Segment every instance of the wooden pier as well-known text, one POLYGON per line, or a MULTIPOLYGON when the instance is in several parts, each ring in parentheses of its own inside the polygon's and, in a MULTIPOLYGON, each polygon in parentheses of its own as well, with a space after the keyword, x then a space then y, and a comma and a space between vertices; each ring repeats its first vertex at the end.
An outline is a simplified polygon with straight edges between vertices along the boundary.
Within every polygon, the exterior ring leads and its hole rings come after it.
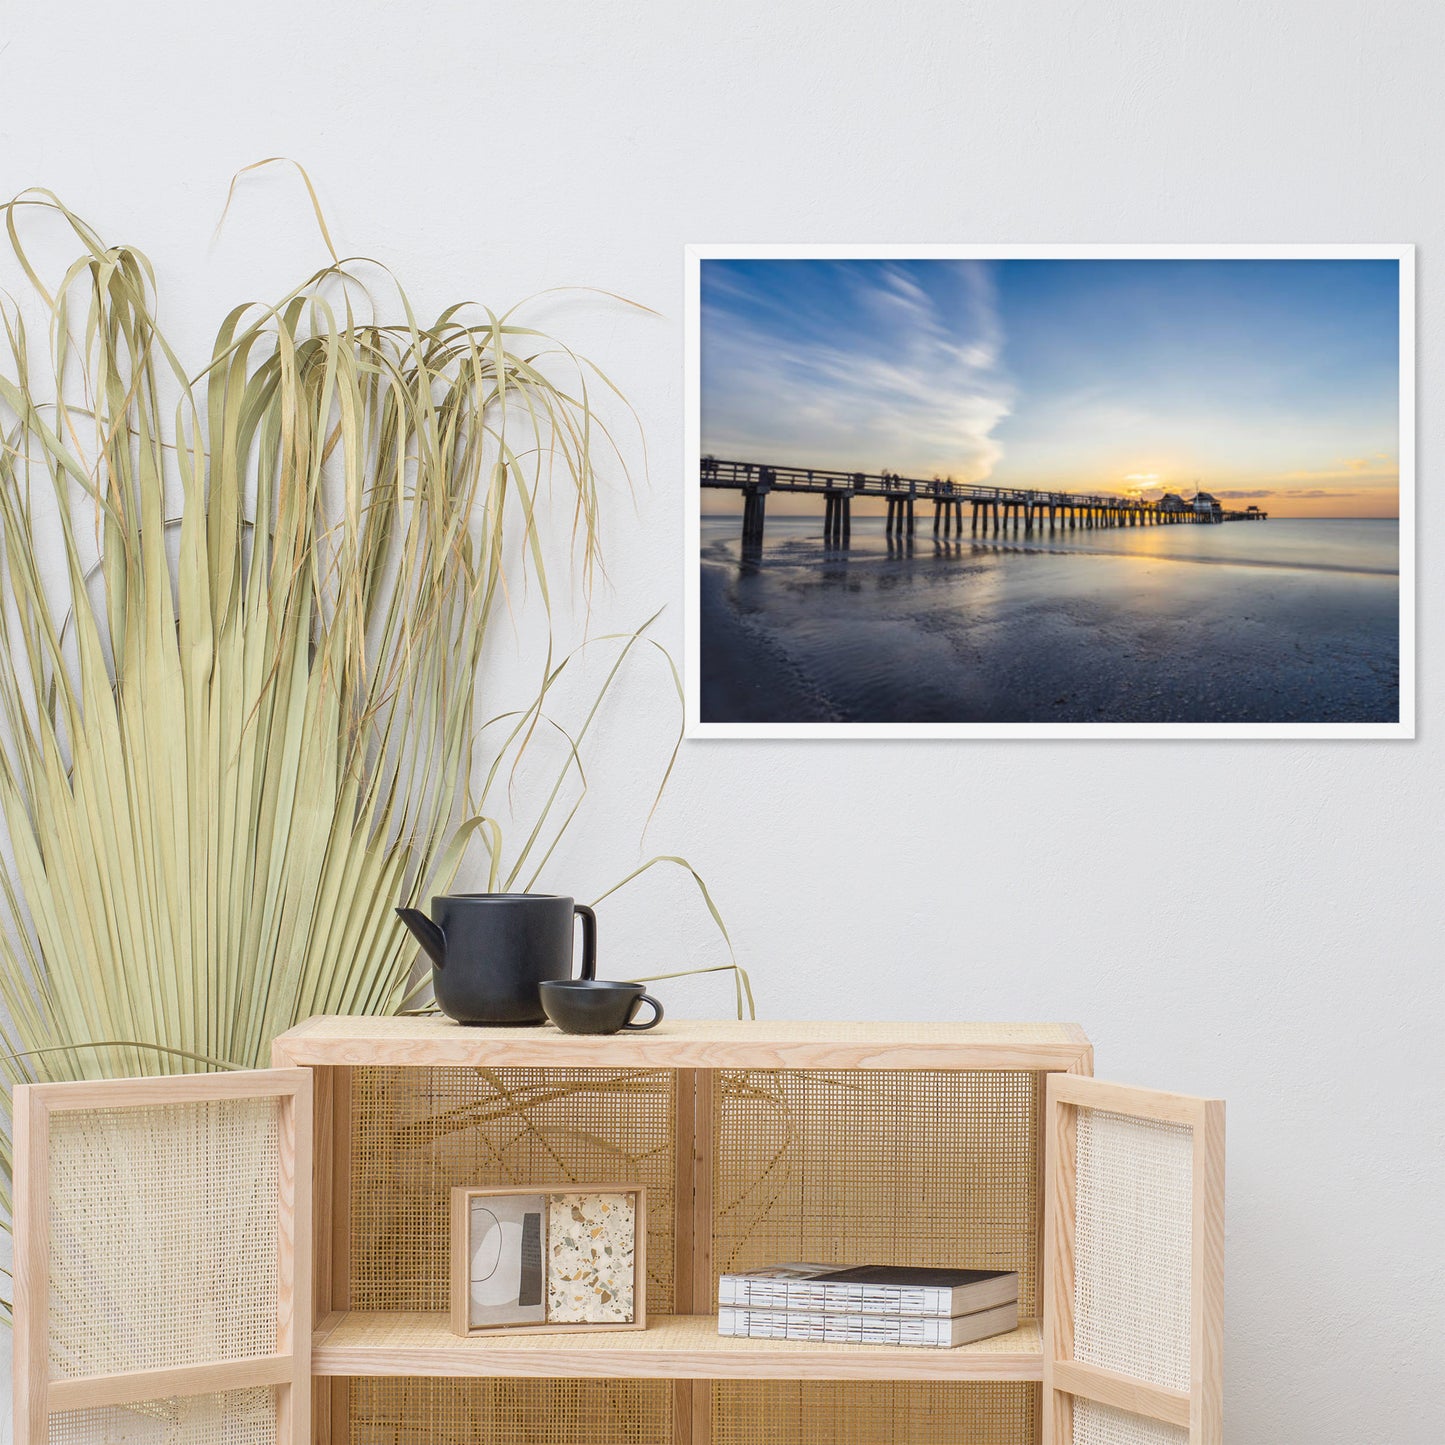
POLYGON ((1156 500, 958 483, 949 480, 904 478, 896 474, 849 473, 703 458, 700 467, 701 487, 743 492, 742 540, 745 547, 762 546, 767 496, 774 491, 816 494, 824 497, 824 536, 829 545, 846 546, 850 538, 852 502, 859 498, 883 499, 887 504, 886 534, 911 538, 916 532, 918 502, 932 502, 932 534, 939 538, 962 537, 967 514, 969 535, 1065 530, 1158 525, 1207 525, 1226 522, 1267 520, 1268 514, 1253 506, 1243 511, 1225 509, 1205 492, 1190 501, 1170 493, 1156 500))

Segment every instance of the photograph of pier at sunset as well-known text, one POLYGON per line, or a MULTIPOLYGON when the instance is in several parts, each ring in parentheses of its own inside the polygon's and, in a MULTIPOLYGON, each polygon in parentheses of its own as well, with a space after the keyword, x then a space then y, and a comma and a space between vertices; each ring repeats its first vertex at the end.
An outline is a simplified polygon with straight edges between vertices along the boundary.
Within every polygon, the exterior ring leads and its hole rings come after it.
POLYGON ((1408 735, 1411 725, 1412 258, 1408 247, 1152 249, 1148 254, 809 253, 793 248, 698 247, 691 252, 690 477, 695 525, 689 540, 691 731, 698 736, 818 733, 1408 735))

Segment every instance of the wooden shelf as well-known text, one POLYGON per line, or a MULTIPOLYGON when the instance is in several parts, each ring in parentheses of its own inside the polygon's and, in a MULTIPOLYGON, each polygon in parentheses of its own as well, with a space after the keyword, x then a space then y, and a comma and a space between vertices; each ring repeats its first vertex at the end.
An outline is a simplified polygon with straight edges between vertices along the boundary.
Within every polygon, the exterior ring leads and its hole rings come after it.
POLYGON ((440 1016, 389 1018, 322 1016, 304 1022, 275 1039, 273 1059, 278 1064, 321 1066, 469 1066, 712 1069, 907 1069, 1092 1070, 1092 1048, 1077 1024, 905 1022, 884 1024, 769 1021, 667 1020, 655 1029, 601 1037, 564 1035, 552 1026, 509 1028, 466 1027, 440 1016))
POLYGON ((1029 1319, 1013 1332, 952 1349, 903 1348, 869 1345, 831 1345, 720 1337, 713 1316, 660 1316, 644 1330, 566 1334, 487 1335, 463 1338, 452 1333, 445 1314, 371 1313, 350 1312, 327 1315, 313 1338, 312 1371, 317 1376, 490 1376, 568 1378, 894 1380, 1042 1380, 1042 1350, 1038 1323, 1029 1319))

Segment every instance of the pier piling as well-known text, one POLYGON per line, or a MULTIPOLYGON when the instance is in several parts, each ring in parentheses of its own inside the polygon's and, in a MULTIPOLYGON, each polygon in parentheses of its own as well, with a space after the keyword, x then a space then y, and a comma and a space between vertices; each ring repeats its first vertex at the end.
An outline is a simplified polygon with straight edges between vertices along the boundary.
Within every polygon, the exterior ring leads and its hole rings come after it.
POLYGON ((933 499, 933 536, 962 538, 965 503, 969 508, 971 534, 1032 534, 1047 522, 1049 530, 1213 524, 1229 521, 1265 521, 1269 514, 1254 508, 1228 511, 1207 495, 1191 501, 1173 492, 1155 500, 992 486, 988 484, 902 478, 897 474, 846 473, 705 458, 700 463, 700 486, 742 492, 742 542, 745 548, 759 548, 763 543, 767 492, 775 489, 824 496, 824 536, 830 545, 846 544, 851 530, 851 501, 856 497, 883 498, 887 503, 886 531, 890 538, 914 538, 917 522, 915 502, 919 496, 933 499))
POLYGON ((761 546, 763 540, 765 517, 765 492, 754 487, 744 490, 744 506, 742 536, 742 541, 745 547, 755 548, 761 546))

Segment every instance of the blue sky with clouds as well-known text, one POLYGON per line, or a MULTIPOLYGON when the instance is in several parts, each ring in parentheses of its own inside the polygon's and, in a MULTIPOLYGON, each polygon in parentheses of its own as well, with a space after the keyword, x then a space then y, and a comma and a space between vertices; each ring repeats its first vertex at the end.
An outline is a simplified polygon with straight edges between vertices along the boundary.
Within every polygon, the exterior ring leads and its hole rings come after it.
POLYGON ((702 427, 704 452, 724 457, 1040 485, 1152 492, 1200 484, 1223 495, 1258 497, 1297 515, 1395 515, 1398 496, 1398 302, 1396 262, 1353 260, 879 261, 875 260, 703 260, 702 265, 702 427))

